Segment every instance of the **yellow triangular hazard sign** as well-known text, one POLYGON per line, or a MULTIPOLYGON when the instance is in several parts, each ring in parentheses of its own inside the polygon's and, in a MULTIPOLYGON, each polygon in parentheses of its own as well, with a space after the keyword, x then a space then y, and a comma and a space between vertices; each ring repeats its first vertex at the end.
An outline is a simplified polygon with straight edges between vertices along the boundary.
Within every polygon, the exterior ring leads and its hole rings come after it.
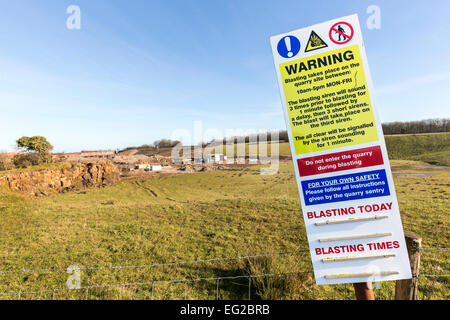
POLYGON ((313 31, 312 31, 308 42, 306 47, 305 52, 307 52, 323 48, 327 47, 327 44, 313 31))

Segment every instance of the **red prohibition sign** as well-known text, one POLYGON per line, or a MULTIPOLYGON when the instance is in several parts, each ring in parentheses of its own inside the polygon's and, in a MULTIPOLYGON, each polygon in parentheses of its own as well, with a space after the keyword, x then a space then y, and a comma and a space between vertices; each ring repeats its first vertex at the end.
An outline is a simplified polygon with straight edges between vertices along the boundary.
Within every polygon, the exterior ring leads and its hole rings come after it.
POLYGON ((345 22, 337 22, 339 23, 335 23, 330 29, 329 33, 329 37, 332 42, 336 44, 343 44, 347 43, 352 39, 354 34, 354 30, 352 26, 349 23, 345 22), (350 28, 350 35, 346 34, 343 32, 341 31, 343 30, 335 27, 342 24, 350 28), (338 41, 333 38, 332 33, 333 31, 339 34, 339 39, 341 35, 344 39, 344 41, 338 41))

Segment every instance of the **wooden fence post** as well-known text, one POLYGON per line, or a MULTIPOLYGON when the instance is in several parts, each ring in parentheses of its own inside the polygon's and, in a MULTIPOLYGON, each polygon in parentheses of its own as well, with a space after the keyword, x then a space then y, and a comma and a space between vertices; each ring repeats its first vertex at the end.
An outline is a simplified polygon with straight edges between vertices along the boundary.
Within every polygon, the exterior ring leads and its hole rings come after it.
POLYGON ((353 283, 355 294, 357 300, 375 300, 372 284, 371 282, 364 282, 362 283, 353 283))
POLYGON ((418 300, 418 280, 420 264, 420 257, 422 245, 422 238, 417 234, 409 231, 405 231, 405 238, 409 257, 412 274, 412 279, 402 280, 396 280, 395 296, 395 300, 418 300))

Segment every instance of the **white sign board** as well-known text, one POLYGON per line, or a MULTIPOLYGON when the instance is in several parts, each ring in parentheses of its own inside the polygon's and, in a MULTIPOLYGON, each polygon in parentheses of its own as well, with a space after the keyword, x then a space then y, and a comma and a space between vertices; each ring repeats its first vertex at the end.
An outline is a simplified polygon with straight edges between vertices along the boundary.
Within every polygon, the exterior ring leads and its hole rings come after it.
POLYGON ((411 271, 390 167, 383 134, 375 103, 374 92, 360 27, 357 15, 352 15, 271 37, 271 43, 290 144, 315 276, 317 284, 329 284, 395 280, 411 278, 411 271))

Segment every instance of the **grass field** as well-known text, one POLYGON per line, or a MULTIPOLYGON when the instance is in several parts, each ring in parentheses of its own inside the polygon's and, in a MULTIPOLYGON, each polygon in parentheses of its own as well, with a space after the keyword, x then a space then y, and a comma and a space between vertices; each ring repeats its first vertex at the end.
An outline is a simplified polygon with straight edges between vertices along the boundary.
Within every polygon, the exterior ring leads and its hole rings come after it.
MULTIPOLYGON (((282 163, 278 174, 271 176, 260 175, 259 167, 181 175, 134 181, 123 181, 107 188, 55 195, 43 198, 29 198, 4 190, 0 191, 0 270, 35 269, 54 267, 65 268, 72 264, 81 267, 97 266, 140 265, 290 251, 307 248, 306 238, 292 163, 282 163)), ((83 270, 82 286, 117 283, 148 282, 161 280, 188 279, 270 273, 274 274, 310 271, 309 252, 261 258, 220 261, 189 265, 117 270, 83 270)), ((431 169, 425 172, 436 172, 436 176, 424 177, 397 176, 395 182, 405 230, 410 230, 422 234, 424 247, 450 247, 449 218, 450 171, 431 169)), ((351 286, 314 286, 312 274, 252 279, 252 298, 318 299, 351 298, 351 286)), ((233 280, 203 281, 188 283, 159 283, 154 289, 154 299, 215 299, 218 291, 222 299, 246 298, 248 294, 248 278, 241 278, 233 280)), ((63 271, 0 274, 0 292, 32 291, 65 287, 68 274, 63 271)), ((143 299, 151 297, 150 284, 123 288, 90 289, 88 293, 79 290, 59 293, 56 298, 84 299, 125 298, 143 299)), ((422 272, 426 274, 449 274, 449 251, 423 251, 422 272)), ((427 297, 444 299, 450 297, 448 276, 431 279, 420 278, 421 294, 427 297)), ((50 293, 24 294, 20 298, 51 298, 50 293)), ((380 292, 386 299, 392 290, 393 283, 385 283, 380 292)), ((411 161, 392 161, 393 165, 401 167, 418 163, 411 161)))
POLYGON ((385 136, 386 144, 390 159, 398 160, 398 159, 423 161, 432 164, 439 165, 450 166, 450 133, 434 133, 436 134, 395 135, 385 136))

